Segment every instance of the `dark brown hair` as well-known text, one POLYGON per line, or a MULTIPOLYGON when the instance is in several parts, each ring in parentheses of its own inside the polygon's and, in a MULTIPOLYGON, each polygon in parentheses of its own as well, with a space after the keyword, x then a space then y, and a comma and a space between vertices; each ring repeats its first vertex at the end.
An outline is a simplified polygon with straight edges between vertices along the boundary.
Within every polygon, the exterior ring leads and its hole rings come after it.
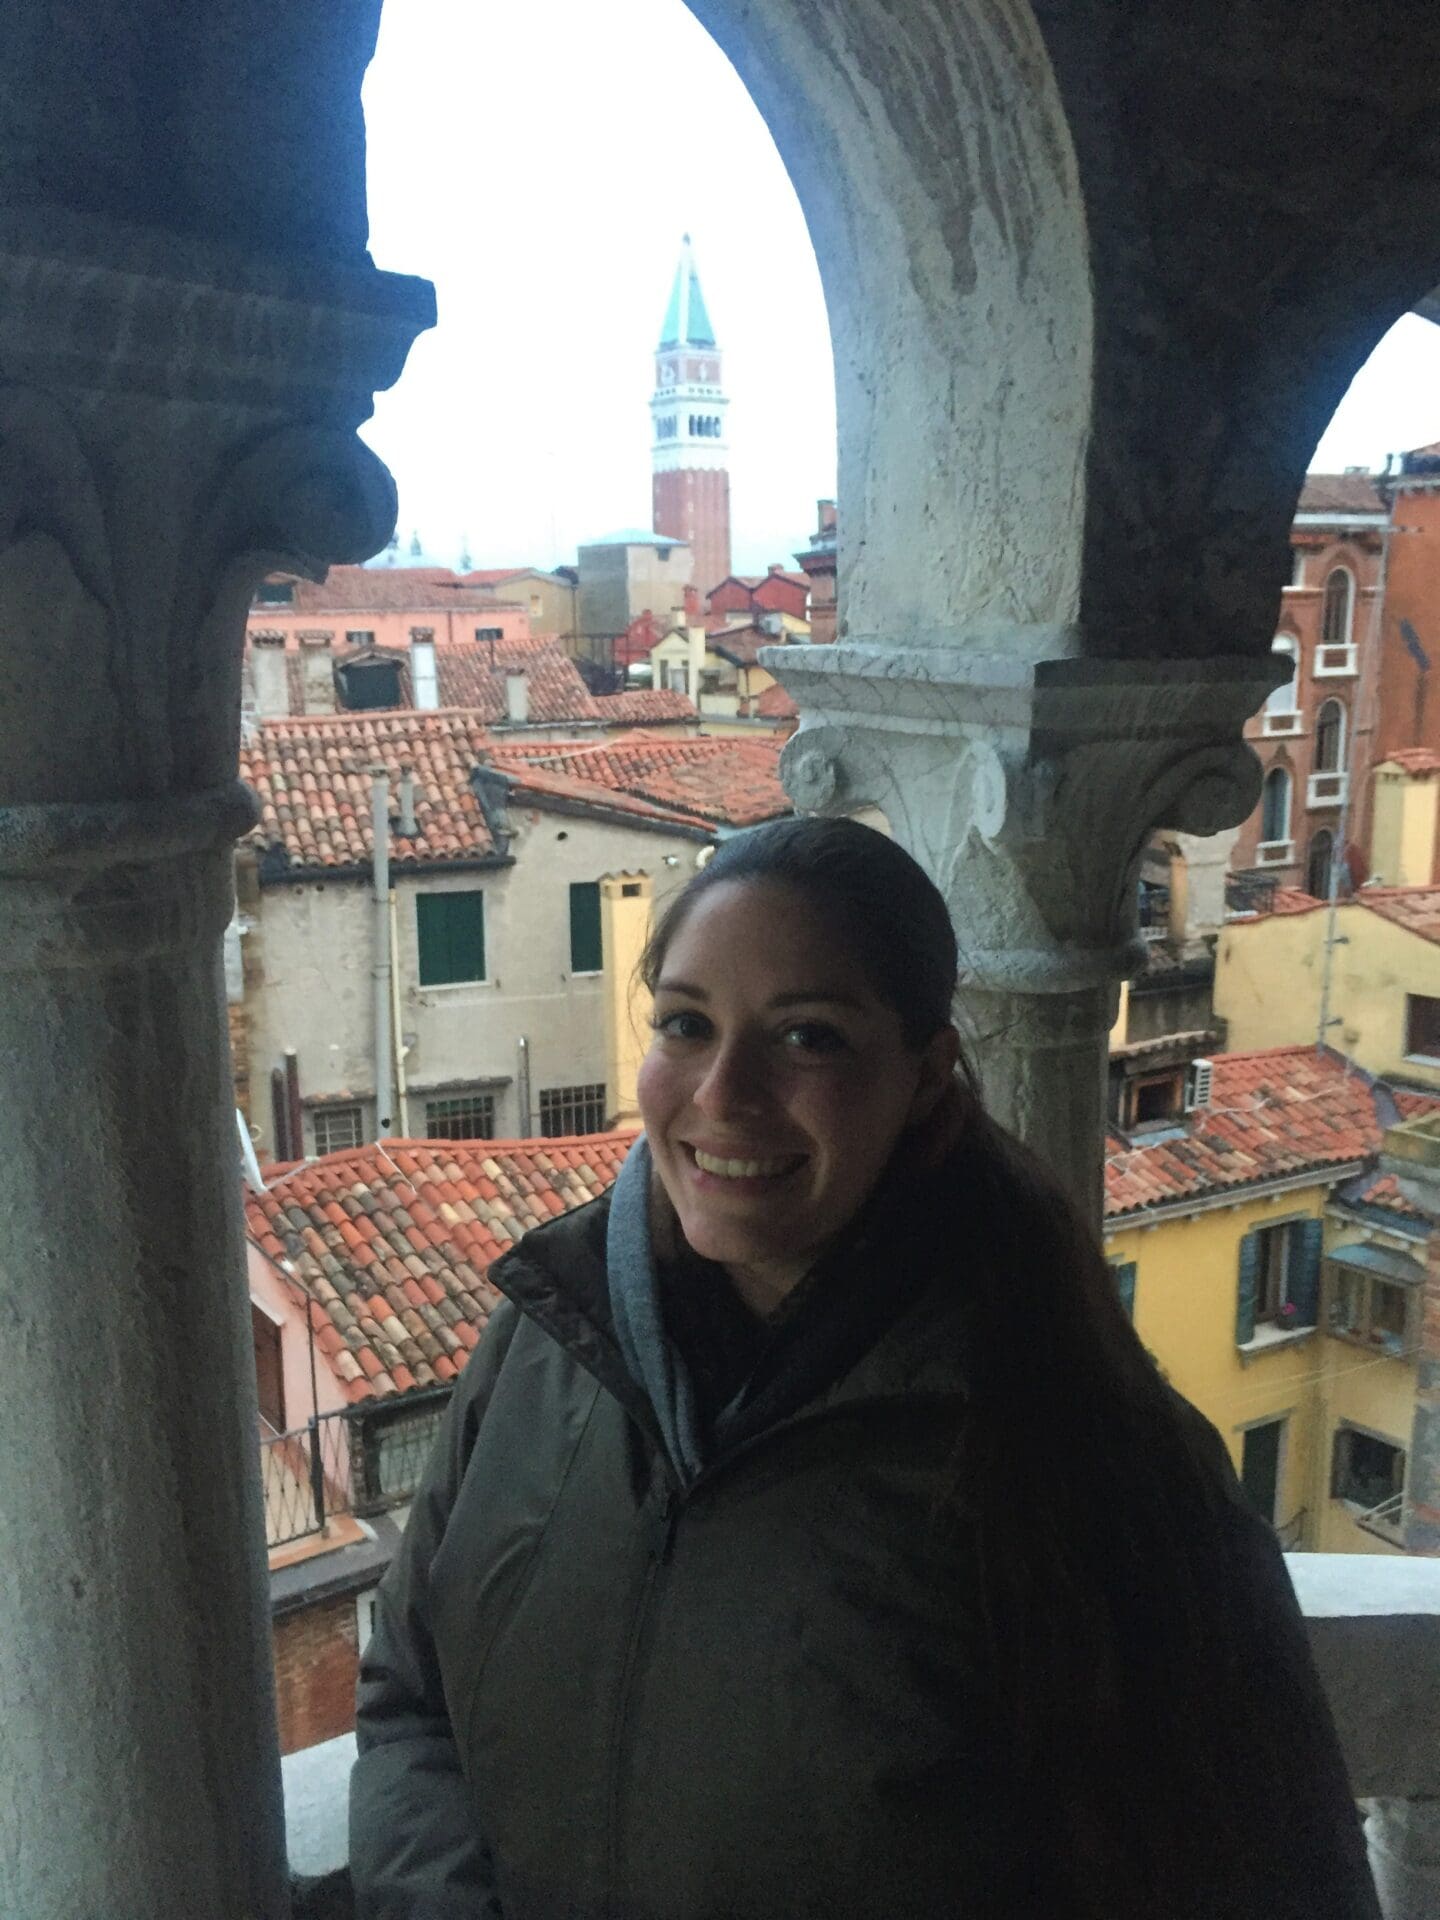
MULTIPOLYGON (((1057 1773, 1055 1817, 1069 1830, 1065 1850, 1085 1883, 1075 1892, 1095 1914, 1184 1913, 1204 1901, 1218 1835, 1245 1815, 1231 1804, 1236 1742, 1265 1743, 1264 1725, 1217 1724, 1235 1705, 1231 1687, 1222 1710, 1213 1682, 1229 1658, 1217 1621, 1224 1598, 1224 1473, 1215 1436, 1169 1388, 1123 1311, 1099 1240, 1049 1171, 983 1112, 972 1063, 961 1059, 936 1195, 967 1302, 975 1356, 973 1387, 940 1524, 960 1530, 974 1549, 981 1611, 1003 1726, 1022 1778, 1057 1773)), ((800 893, 865 973, 878 997, 899 1015, 907 1044, 918 1051, 953 1016, 958 970, 957 938, 943 897, 916 861, 887 836, 850 820, 790 818, 730 838, 662 914, 639 964, 640 979, 653 991, 670 944, 699 899, 723 883, 766 884, 800 893)))

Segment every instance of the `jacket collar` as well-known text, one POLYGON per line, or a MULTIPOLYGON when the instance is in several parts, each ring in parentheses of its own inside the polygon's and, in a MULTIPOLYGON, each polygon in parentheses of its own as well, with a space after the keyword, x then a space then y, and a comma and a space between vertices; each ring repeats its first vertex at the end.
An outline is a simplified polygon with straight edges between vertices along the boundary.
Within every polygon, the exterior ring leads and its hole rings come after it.
MULTIPOLYGON (((872 1398, 966 1395, 969 1372, 963 1207, 956 1207, 956 1183, 964 1172, 954 1164, 922 1176, 896 1175, 887 1180, 841 1247, 826 1256, 847 1279, 885 1290, 904 1280, 909 1302, 868 1347, 809 1401, 812 1407, 833 1407, 872 1398)), ((628 1371, 615 1338, 605 1258, 609 1194, 530 1231, 489 1269, 489 1279, 525 1314, 552 1337, 658 1440, 658 1427, 647 1397, 628 1371)), ((819 1275, 821 1298, 828 1289, 819 1275)))

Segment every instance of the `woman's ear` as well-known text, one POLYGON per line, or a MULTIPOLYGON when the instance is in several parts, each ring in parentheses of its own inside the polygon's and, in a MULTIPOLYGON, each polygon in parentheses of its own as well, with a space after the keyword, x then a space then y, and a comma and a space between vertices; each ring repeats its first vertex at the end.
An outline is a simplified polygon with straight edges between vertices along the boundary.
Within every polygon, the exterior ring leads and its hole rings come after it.
POLYGON ((921 1074, 907 1121, 917 1163, 934 1166, 942 1162, 968 1129, 974 1098, 957 1073, 960 1054, 959 1036, 951 1025, 940 1029, 926 1047, 921 1064, 921 1074))

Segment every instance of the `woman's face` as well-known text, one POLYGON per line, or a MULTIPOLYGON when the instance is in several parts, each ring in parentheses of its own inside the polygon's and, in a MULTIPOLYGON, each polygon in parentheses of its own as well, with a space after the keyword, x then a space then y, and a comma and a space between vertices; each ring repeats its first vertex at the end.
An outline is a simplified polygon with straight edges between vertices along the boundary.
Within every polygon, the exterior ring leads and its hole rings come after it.
POLYGON ((905 1044, 898 1015, 878 999, 863 973, 801 894, 770 883, 729 882, 704 892, 671 941, 656 984, 653 1018, 655 1037, 639 1073, 639 1102, 654 1162, 690 1247, 727 1267, 748 1304, 764 1312, 782 1297, 869 1196, 906 1126, 933 1108, 953 1073, 958 1042, 948 1026, 919 1054, 905 1044))

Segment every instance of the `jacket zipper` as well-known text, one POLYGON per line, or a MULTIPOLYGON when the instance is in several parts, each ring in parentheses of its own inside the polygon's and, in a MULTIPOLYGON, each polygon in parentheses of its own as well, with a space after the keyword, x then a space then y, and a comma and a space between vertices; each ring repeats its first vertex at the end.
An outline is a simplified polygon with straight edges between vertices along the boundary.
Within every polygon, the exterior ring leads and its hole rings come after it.
MULTIPOLYGON (((781 1435, 856 1410, 894 1403, 898 1395, 890 1394, 863 1397, 796 1415, 744 1441, 731 1452, 702 1470, 687 1487, 678 1480, 666 1456, 657 1448, 654 1456, 666 1483, 663 1498, 646 1522, 647 1563, 633 1610, 613 1720, 608 1760, 606 1858, 604 1910, 608 1920, 618 1920, 619 1839, 621 1786, 625 1743, 628 1730, 632 1685, 658 1585, 671 1559, 680 1518, 699 1492, 707 1491, 733 1467, 781 1435)), ((953 1399, 953 1395, 917 1395, 906 1399, 953 1399)))

